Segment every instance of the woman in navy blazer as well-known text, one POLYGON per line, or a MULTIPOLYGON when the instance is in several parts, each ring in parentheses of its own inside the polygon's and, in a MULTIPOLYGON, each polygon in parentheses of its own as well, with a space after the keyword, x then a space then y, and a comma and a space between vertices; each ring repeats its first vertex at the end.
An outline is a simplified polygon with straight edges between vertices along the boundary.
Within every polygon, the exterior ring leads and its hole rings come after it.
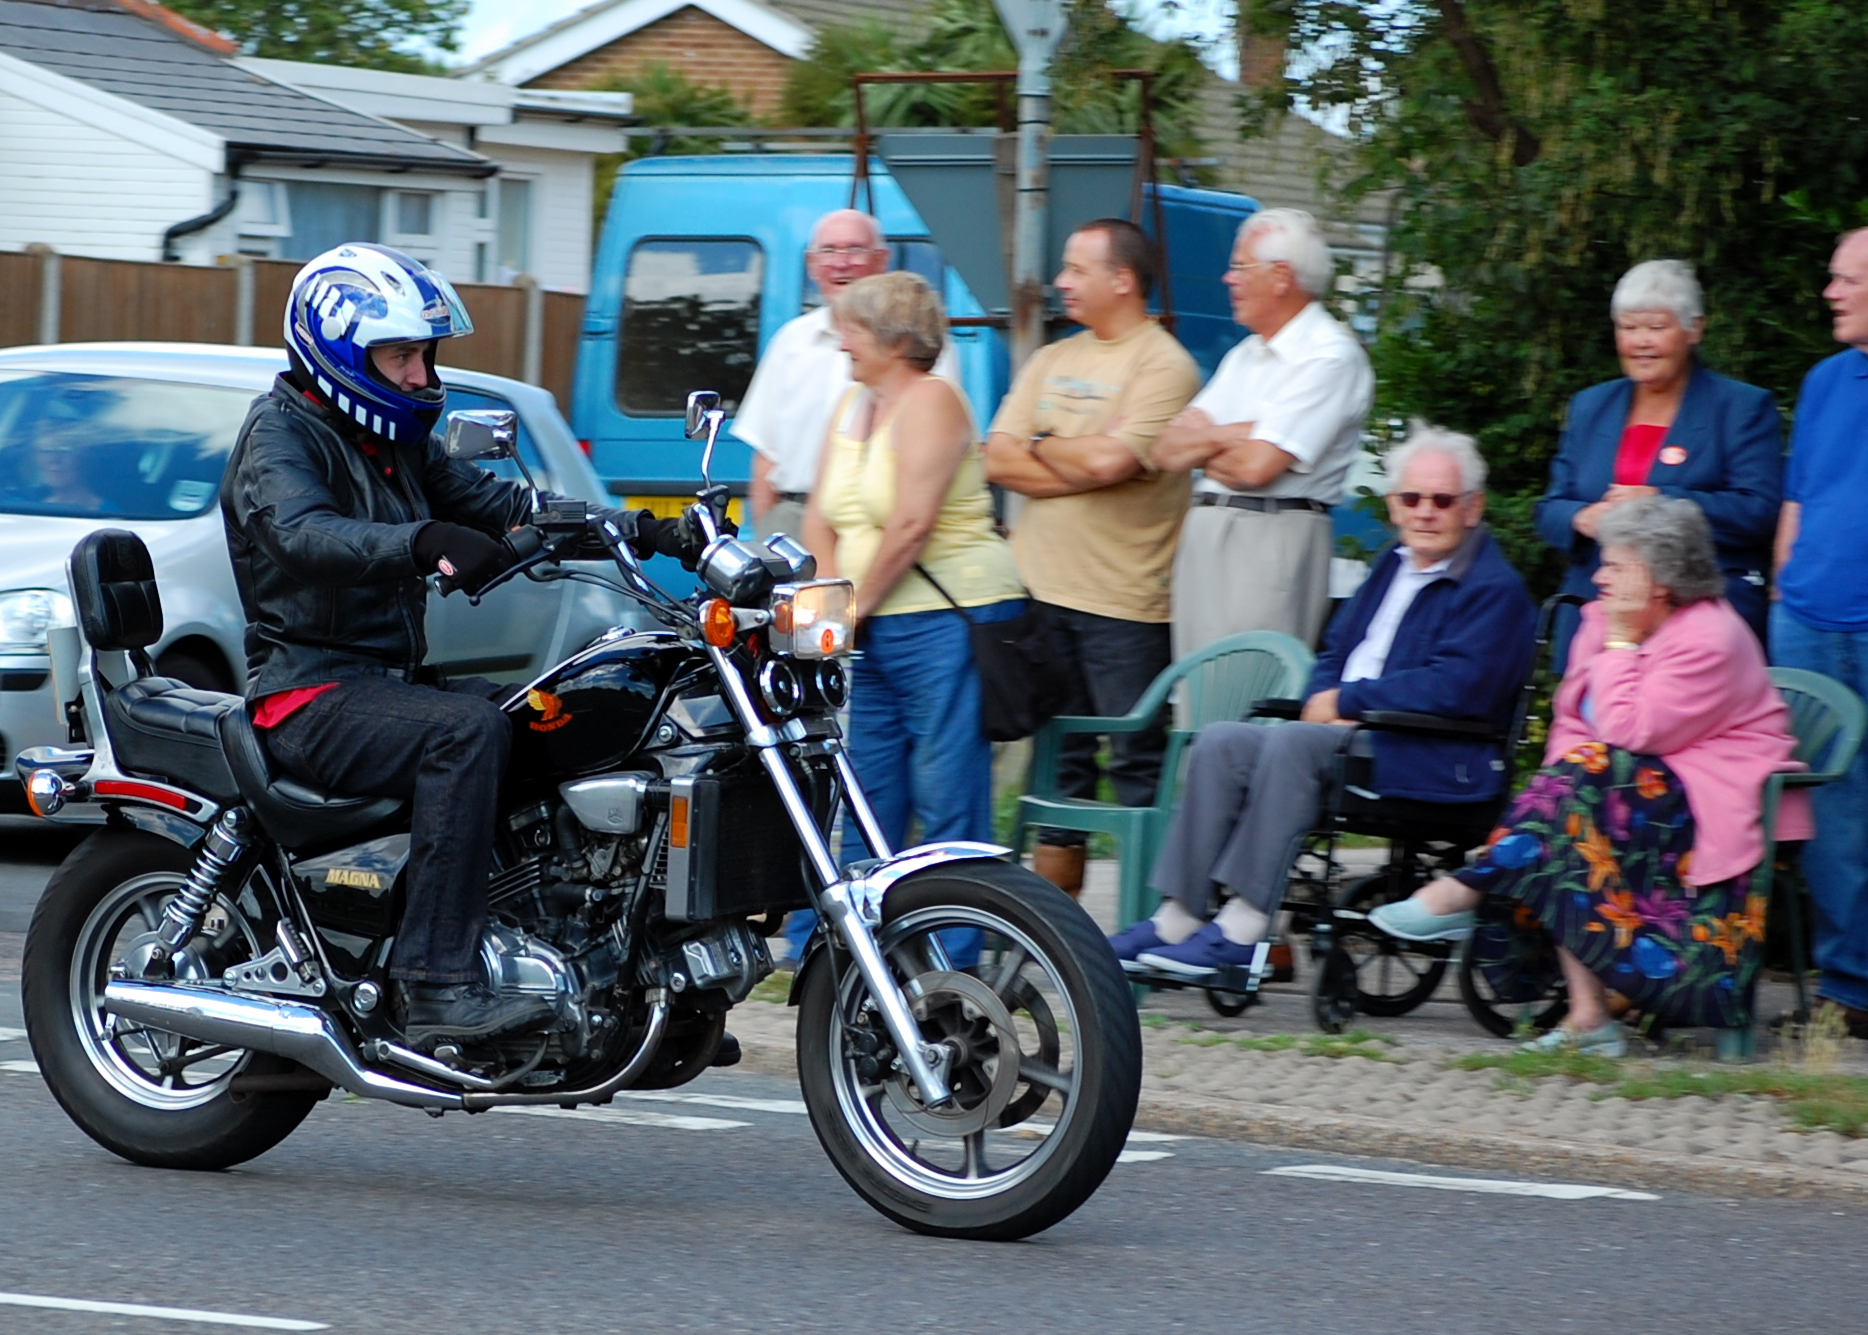
MULTIPOLYGON (((1716 374, 1702 365, 1695 354, 1704 326, 1702 291, 1689 266, 1674 259, 1637 264, 1619 281, 1610 304, 1624 377, 1583 390, 1572 399, 1548 489, 1535 510, 1538 532, 1570 560, 1562 591, 1593 600, 1598 554, 1595 523, 1611 507, 1642 496, 1660 494, 1696 501, 1709 521, 1729 601, 1763 642, 1768 605, 1766 582, 1781 496, 1781 420, 1769 391, 1716 374)), ((1566 664, 1568 643, 1576 625, 1575 609, 1566 607, 1557 627, 1556 664, 1566 664)))

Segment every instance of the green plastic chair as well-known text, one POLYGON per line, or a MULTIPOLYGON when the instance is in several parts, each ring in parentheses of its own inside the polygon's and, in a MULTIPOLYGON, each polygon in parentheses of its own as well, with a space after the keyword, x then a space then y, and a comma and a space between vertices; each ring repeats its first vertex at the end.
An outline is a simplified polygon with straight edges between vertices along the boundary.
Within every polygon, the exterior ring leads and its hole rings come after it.
MULTIPOLYGON (((1807 771, 1775 773, 1766 779, 1761 814, 1764 852, 1760 867, 1775 870, 1778 812, 1785 789, 1813 788, 1841 779, 1853 764, 1868 728, 1868 707, 1852 689, 1824 675, 1798 669, 1773 667, 1769 674, 1789 710, 1791 731, 1797 742, 1792 757, 1808 765, 1807 771)), ((1810 1012, 1806 979, 1808 968, 1804 937, 1801 887, 1793 881, 1785 889, 1799 1015, 1807 1017, 1810 1012)), ((1754 1048, 1753 1028, 1725 1031, 1719 1035, 1719 1055, 1726 1060, 1751 1056, 1754 1048)))
POLYGON ((1118 717, 1058 716, 1036 734, 1026 794, 1019 801, 1011 845, 1022 855, 1026 833, 1033 826, 1112 834, 1119 844, 1118 918, 1123 926, 1150 914, 1156 905, 1146 882, 1175 802, 1185 750, 1200 729, 1214 722, 1243 720, 1259 698, 1302 696, 1309 681, 1315 658, 1299 640, 1275 632, 1248 632, 1225 638, 1166 668, 1150 685, 1128 715, 1118 717), (1182 691, 1174 727, 1170 729, 1160 780, 1152 806, 1134 807, 1058 795, 1058 775, 1064 738, 1080 734, 1108 735, 1140 731, 1166 707, 1176 686, 1182 691))

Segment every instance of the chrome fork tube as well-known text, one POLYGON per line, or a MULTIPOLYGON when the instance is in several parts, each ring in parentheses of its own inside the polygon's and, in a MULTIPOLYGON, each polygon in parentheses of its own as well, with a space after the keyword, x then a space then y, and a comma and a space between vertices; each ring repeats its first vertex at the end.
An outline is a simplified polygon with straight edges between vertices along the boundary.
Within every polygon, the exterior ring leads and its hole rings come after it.
MULTIPOLYGON (((953 1096, 941 1068, 945 1051, 924 1042, 904 996, 894 980, 878 944, 852 898, 850 890, 783 755, 778 733, 759 719, 744 682, 723 651, 710 645, 708 651, 719 677, 787 811, 823 886, 817 893, 818 906, 844 942, 860 975, 876 1002, 905 1069, 925 1105, 935 1107, 947 1103, 953 1096)), ((846 759, 839 753, 839 770, 845 774, 846 792, 856 793, 846 759)))
POLYGON ((873 855, 878 858, 890 858, 894 851, 886 838, 859 782, 846 752, 840 743, 835 746, 834 754, 836 766, 843 785, 845 800, 856 820, 873 855))

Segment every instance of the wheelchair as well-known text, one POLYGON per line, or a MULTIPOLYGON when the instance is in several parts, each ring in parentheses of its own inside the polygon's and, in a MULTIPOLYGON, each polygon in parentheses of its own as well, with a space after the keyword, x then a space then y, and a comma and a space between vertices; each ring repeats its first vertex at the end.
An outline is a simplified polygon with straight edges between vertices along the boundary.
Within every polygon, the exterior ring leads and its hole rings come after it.
MULTIPOLYGON (((1344 732, 1331 779, 1325 787, 1318 826, 1302 840, 1273 919, 1288 913, 1288 936, 1308 938, 1310 1007, 1315 1024, 1326 1033, 1341 1033, 1359 1015, 1391 1018, 1409 1013, 1437 994, 1449 969, 1455 969, 1460 998, 1479 1025, 1499 1037, 1554 1027, 1567 1011, 1567 996, 1553 949, 1538 950, 1545 937, 1511 920, 1509 907, 1488 906, 1468 942, 1415 943, 1388 936, 1368 922, 1369 911, 1465 865, 1468 851, 1486 843, 1510 799, 1556 617, 1563 606, 1582 603, 1574 595, 1558 595, 1540 608, 1531 670, 1520 687, 1508 727, 1502 733, 1490 723, 1398 711, 1370 711, 1344 732), (1504 770, 1498 796, 1481 802, 1453 804, 1384 797, 1373 791, 1366 735, 1374 732, 1443 740, 1482 740, 1496 743, 1504 770), (1375 872, 1351 873, 1338 853, 1345 834, 1386 839, 1388 858, 1375 872)), ((1271 978, 1273 938, 1259 944, 1249 965, 1220 970, 1216 977, 1194 980, 1129 965, 1129 982, 1148 988, 1198 988, 1218 1014, 1233 1017, 1258 1001, 1260 986, 1271 978)), ((1254 703, 1247 720, 1297 720, 1302 709, 1299 699, 1261 699, 1254 703)))

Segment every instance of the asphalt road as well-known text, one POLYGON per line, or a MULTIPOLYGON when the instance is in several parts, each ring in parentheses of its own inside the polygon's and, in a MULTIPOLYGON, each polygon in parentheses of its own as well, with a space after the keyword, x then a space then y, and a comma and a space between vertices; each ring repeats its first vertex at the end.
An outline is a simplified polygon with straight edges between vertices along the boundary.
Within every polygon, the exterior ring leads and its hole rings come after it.
MULTIPOLYGON (((9 1306, 12 1294, 158 1306, 318 1323, 346 1333, 849 1330, 1223 1332, 1855 1331, 1868 1302, 1865 1212, 1829 1202, 1730 1200, 1664 1193, 1657 1199, 1555 1199, 1424 1188, 1421 1176, 1474 1174, 1211 1140, 1138 1138, 1099 1194, 1070 1220, 1022 1245, 979 1245, 925 1239, 894 1228, 847 1190, 817 1146, 793 1085, 774 1079, 716 1071, 671 1098, 642 1096, 576 1115, 425 1115, 346 1099, 328 1099, 282 1147, 234 1172, 194 1175, 133 1168, 94 1146, 66 1120, 29 1067, 26 1043, 0 1035, 1 1332, 217 1332, 228 1325, 9 1306), (1402 1181, 1333 1181, 1287 1172, 1394 1172, 1402 1181)), ((0 934, 16 932, 58 846, 0 826, 0 934)), ((0 1024, 17 1027, 16 983, 7 983, 0 1024)))

